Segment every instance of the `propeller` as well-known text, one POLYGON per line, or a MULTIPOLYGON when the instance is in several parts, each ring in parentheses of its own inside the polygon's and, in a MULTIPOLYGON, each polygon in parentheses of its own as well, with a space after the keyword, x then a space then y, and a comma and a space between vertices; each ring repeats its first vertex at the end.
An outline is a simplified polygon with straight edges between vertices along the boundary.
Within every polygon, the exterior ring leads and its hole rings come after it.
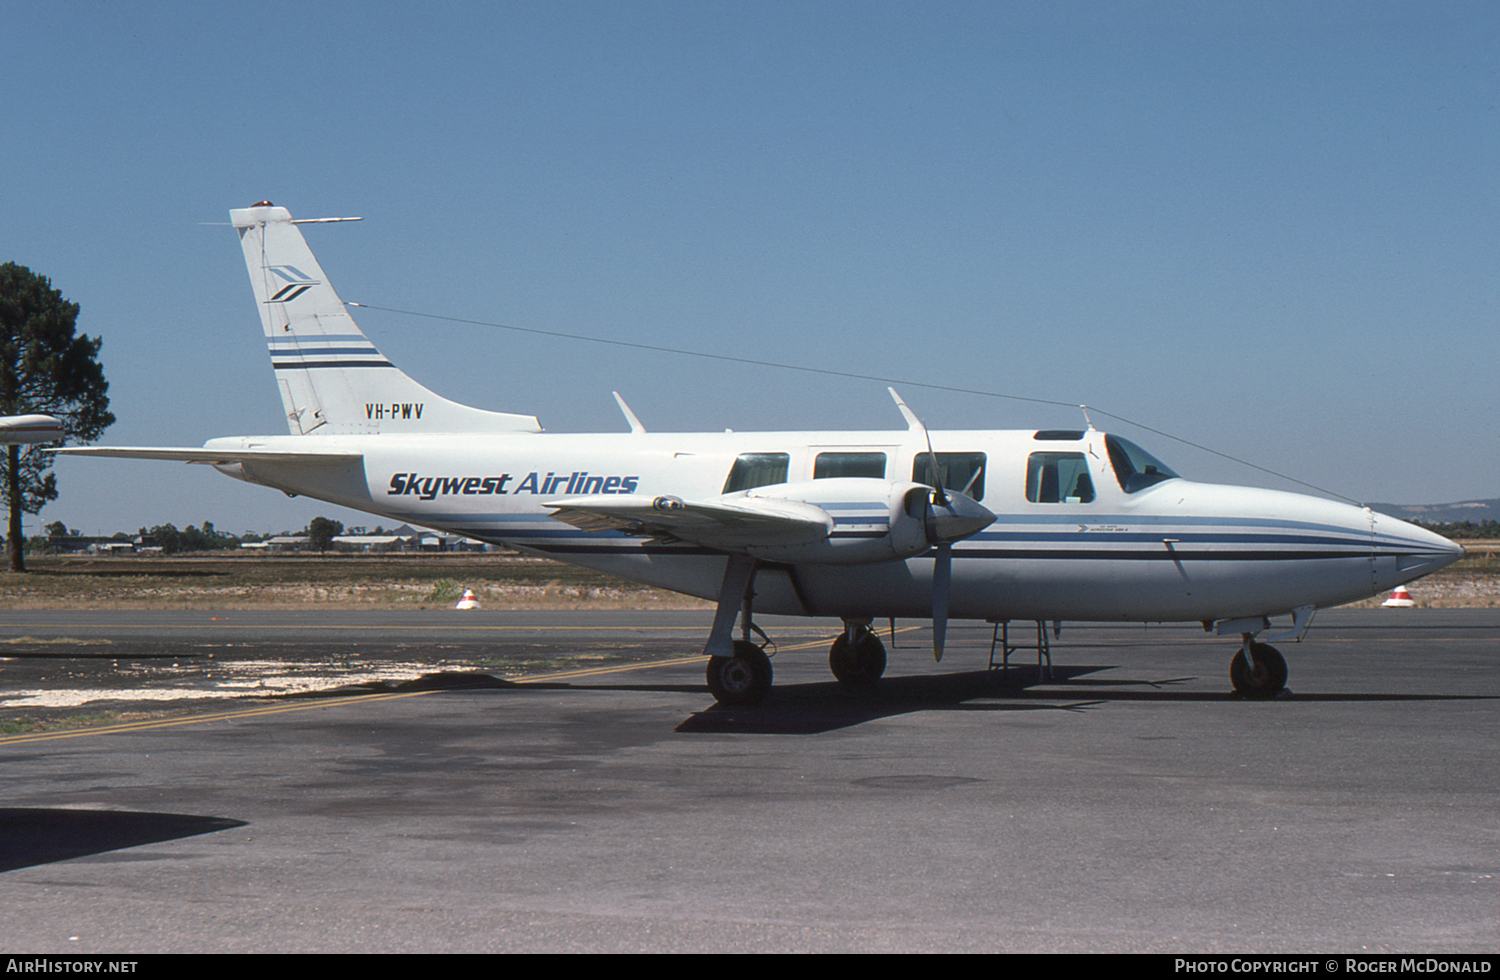
POLYGON ((994 522, 996 515, 970 497, 955 491, 945 491, 939 485, 930 495, 924 516, 924 528, 928 540, 934 547, 934 561, 932 593, 933 649, 935 661, 941 661, 944 648, 951 590, 953 543, 971 536, 994 522))
MULTIPOLYGON (((941 662, 944 649, 951 590, 952 568, 952 544, 976 533, 995 521, 996 515, 964 493, 944 489, 935 453, 926 427, 892 388, 888 390, 912 429, 920 431, 927 445, 930 492, 924 510, 924 531, 935 552, 932 587, 933 650, 935 661, 941 662)), ((965 486, 965 491, 973 486, 978 476, 977 471, 965 486)))

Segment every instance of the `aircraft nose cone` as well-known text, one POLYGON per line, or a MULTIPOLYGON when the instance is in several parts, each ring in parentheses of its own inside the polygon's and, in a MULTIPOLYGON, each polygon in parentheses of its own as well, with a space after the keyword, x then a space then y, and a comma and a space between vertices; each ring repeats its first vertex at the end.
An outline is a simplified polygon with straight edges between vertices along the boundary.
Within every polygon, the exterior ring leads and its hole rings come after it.
POLYGON ((1460 545, 1420 526, 1376 513, 1373 528, 1378 550, 1386 550, 1395 556, 1398 571, 1405 581, 1434 572, 1465 557, 1465 549, 1460 545))

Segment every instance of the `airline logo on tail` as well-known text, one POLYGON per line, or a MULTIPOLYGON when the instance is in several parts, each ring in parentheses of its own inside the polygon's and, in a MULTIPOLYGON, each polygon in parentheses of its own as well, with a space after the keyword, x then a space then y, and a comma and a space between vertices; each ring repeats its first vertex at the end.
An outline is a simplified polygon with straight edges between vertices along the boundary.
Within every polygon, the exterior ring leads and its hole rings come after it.
POLYGON ((290 265, 267 267, 266 271, 285 280, 287 284, 268 299, 268 303, 285 303, 295 299, 320 282, 290 265))

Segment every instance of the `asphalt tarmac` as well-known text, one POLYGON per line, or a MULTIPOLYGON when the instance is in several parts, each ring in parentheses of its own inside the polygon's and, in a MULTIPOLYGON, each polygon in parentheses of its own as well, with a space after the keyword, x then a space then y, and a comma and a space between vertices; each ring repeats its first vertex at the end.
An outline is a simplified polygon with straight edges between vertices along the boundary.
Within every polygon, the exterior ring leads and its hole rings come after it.
POLYGON ((0 722, 90 716, 92 727, 0 737, 0 946, 9 953, 496 951, 816 951, 1491 952, 1500 947, 1500 609, 1324 611, 1304 643, 1280 645, 1290 666, 1289 695, 1267 703, 1235 700, 1226 673, 1235 644, 1188 626, 1065 627, 1046 680, 1031 655, 1006 672, 987 671, 990 627, 954 624, 944 663, 934 666, 926 629, 898 632, 886 678, 874 690, 843 689, 826 670, 832 621, 765 620, 777 644, 775 689, 761 706, 717 707, 704 687, 700 649, 710 612, 140 613, 0 613, 0 722))

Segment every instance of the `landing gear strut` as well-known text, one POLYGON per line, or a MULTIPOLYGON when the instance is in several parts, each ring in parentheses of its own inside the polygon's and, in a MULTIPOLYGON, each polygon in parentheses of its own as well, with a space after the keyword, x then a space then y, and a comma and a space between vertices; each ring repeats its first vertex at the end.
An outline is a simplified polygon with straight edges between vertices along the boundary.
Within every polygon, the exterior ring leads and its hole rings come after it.
POLYGON ((1256 700, 1273 698, 1284 689, 1288 674, 1287 664, 1279 651, 1267 644, 1255 642, 1251 634, 1245 634, 1241 649, 1232 660, 1230 667, 1231 680, 1235 691, 1243 697, 1256 700))
POLYGON ((829 658, 830 667, 837 680, 849 686, 866 686, 874 684, 882 675, 887 663, 886 651, 878 635, 871 630, 867 622, 846 621, 844 632, 833 641, 829 658))
POLYGON ((773 675, 770 660, 763 647, 750 641, 751 631, 764 635, 752 622, 753 586, 756 563, 753 558, 731 555, 727 561, 713 625, 705 649, 709 659, 706 671, 707 686, 718 702, 733 705, 748 705, 760 702, 771 689, 773 675), (732 639, 736 613, 742 617, 740 639, 732 639))

